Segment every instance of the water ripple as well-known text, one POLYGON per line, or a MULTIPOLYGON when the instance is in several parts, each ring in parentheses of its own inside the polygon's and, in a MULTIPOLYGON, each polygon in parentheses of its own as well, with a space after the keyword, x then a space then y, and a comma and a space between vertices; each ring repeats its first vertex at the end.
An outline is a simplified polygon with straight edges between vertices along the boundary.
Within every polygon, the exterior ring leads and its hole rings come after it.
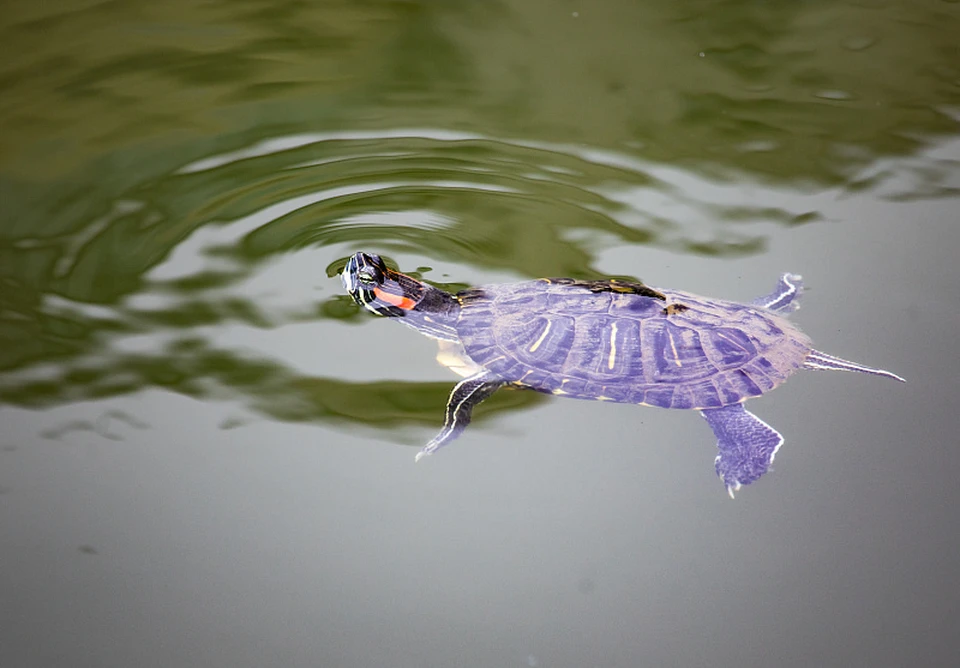
MULTIPOLYGON (((446 397, 445 373, 415 356, 398 360, 375 337, 364 344, 365 365, 338 358, 331 349, 346 336, 352 345, 364 340, 370 322, 328 277, 339 271, 345 257, 360 248, 379 251, 408 271, 451 290, 466 285, 457 281, 497 281, 547 275, 593 277, 605 273, 596 260, 608 250, 640 245, 703 255, 734 256, 760 252, 772 225, 796 225, 822 219, 823 190, 773 186, 730 173, 719 175, 646 161, 630 153, 574 144, 494 138, 475 133, 417 128, 385 131, 298 134, 253 142, 247 147, 196 160, 159 179, 138 186, 82 228, 58 237, 18 239, 20 262, 42 261, 52 289, 34 297, 24 283, 9 301, 1 326, 7 339, 18 343, 0 351, 0 399, 35 406, 130 392, 153 385, 194 396, 241 398, 248 408, 281 419, 342 419, 383 423, 434 421, 446 397), (425 402, 411 407, 412 395, 425 402)), ((525 394, 503 401, 517 408, 538 399, 525 394)))

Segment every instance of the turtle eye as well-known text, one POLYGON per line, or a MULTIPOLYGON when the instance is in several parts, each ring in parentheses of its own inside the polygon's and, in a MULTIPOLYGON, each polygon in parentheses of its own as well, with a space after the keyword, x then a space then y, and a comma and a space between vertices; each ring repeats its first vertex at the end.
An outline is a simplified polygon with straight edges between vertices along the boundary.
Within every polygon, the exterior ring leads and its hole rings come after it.
POLYGON ((364 266, 357 271, 357 277, 360 283, 366 286, 379 284, 382 280, 382 275, 376 267, 368 266, 364 266))

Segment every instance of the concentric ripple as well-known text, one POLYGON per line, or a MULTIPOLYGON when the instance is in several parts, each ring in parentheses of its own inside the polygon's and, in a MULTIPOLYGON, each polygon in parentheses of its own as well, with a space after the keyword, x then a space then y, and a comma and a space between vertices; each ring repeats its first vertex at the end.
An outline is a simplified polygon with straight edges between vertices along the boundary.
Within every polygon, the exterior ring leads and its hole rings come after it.
MULTIPOLYGON (((506 280, 542 275, 595 276, 603 272, 594 262, 603 250, 641 245, 712 255, 739 255, 760 249, 771 224, 795 224, 818 218, 820 199, 794 190, 767 191, 763 200, 780 206, 751 206, 758 185, 743 178, 734 182, 649 162, 630 154, 581 146, 505 139, 445 130, 404 130, 302 134, 265 140, 186 164, 165 177, 140 185, 87 225, 61 237, 18 240, 21 257, 44 255, 50 289, 34 295, 26 284, 7 291, 3 335, 14 343, 0 351, 0 400, 16 404, 45 405, 84 398, 127 393, 152 385, 195 396, 231 398, 261 413, 288 420, 335 419, 394 426, 399 422, 437 422, 449 387, 446 373, 430 362, 429 342, 401 338, 391 325, 370 322, 331 279, 348 255, 362 248, 383 253, 409 271, 421 266, 427 279, 455 290, 465 281, 506 280), (397 346, 424 346, 411 355, 397 354, 397 346)), ((538 399, 532 393, 515 393, 496 398, 493 404, 522 405, 538 399)))

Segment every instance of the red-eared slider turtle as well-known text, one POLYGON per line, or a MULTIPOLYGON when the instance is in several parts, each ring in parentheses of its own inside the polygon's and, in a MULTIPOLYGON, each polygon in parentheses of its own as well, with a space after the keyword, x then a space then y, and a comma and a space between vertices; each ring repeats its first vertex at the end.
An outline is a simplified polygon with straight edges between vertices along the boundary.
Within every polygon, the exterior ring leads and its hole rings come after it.
POLYGON ((344 287, 356 302, 377 315, 390 316, 441 342, 441 360, 466 377, 454 387, 448 399, 443 429, 417 455, 417 460, 454 440, 468 426, 473 408, 502 386, 509 385, 567 397, 701 411, 719 441, 715 469, 731 493, 761 477, 767 470, 784 439, 777 431, 745 409, 742 402, 777 387, 798 369, 855 371, 904 380, 893 373, 857 364, 814 350, 808 337, 783 316, 797 308, 802 277, 792 274, 782 274, 775 291, 748 304, 726 301, 619 280, 546 279, 471 288, 452 295, 388 268, 379 256, 359 252, 349 259, 341 275, 344 287))

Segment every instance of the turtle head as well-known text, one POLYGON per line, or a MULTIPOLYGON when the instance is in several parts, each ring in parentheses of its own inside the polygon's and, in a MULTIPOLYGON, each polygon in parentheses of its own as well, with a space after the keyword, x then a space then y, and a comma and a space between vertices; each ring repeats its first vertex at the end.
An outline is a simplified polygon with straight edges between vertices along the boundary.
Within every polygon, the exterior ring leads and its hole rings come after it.
POLYGON ((358 252, 349 259, 341 274, 341 280, 346 291, 358 304, 374 313, 384 316, 403 316, 417 307, 424 297, 426 286, 413 278, 390 269, 378 255, 358 252))
POLYGON ((378 255, 357 252, 349 259, 341 274, 341 280, 345 289, 357 304, 378 315, 402 318, 401 322, 432 338, 448 341, 459 341, 456 326, 461 304, 453 295, 389 268, 378 255))

